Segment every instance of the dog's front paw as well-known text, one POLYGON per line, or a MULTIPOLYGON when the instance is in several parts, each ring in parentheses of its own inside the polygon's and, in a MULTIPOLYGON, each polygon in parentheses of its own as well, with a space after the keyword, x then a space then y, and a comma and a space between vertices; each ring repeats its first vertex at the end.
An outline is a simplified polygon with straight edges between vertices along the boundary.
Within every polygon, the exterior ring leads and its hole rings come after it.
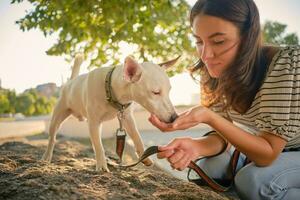
POLYGON ((153 165, 153 161, 149 158, 147 158, 142 161, 142 162, 145 166, 149 166, 153 165))
POLYGON ((46 154, 44 154, 41 159, 43 161, 50 163, 51 161, 51 156, 52 158, 51 154, 50 156, 46 154))
POLYGON ((110 172, 110 171, 107 166, 108 165, 103 166, 105 165, 100 166, 102 165, 98 166, 96 166, 96 171, 101 172, 110 172))

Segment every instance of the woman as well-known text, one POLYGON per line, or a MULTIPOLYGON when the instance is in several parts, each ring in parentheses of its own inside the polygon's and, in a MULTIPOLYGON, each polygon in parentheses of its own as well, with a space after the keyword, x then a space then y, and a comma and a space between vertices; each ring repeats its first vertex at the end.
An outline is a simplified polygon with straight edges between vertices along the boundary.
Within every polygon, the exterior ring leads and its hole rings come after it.
POLYGON ((196 46, 199 60, 192 72, 200 74, 201 82, 202 106, 197 106, 182 114, 171 124, 162 123, 156 116, 152 115, 148 120, 162 131, 171 131, 187 129, 201 123, 207 124, 213 128, 214 132, 204 137, 196 139, 188 138, 177 138, 167 145, 160 147, 159 158, 167 158, 173 168, 179 170, 185 169, 191 161, 203 156, 210 156, 221 152, 218 156, 205 159, 197 163, 213 178, 226 178, 226 171, 232 151, 236 147, 244 156, 240 156, 240 164, 245 157, 253 161, 245 166, 239 165, 235 179, 235 187, 240 199, 298 199, 300 195, 300 82, 300 48, 296 46, 280 47, 263 46, 261 42, 261 33, 258 9, 252 0, 198 0, 191 10, 190 18, 193 34, 196 40, 196 46), (242 129, 232 121, 243 125, 242 129), (227 149, 222 154, 221 149, 227 149))

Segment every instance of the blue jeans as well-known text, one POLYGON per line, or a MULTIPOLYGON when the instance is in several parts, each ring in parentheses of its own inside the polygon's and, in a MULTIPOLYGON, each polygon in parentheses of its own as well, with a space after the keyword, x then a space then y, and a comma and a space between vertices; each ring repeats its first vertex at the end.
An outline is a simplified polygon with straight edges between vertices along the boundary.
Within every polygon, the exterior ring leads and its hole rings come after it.
MULTIPOLYGON (((242 154, 240 155, 237 168, 237 172, 234 181, 235 189, 239 197, 243 200, 277 200, 281 199, 288 200, 296 200, 300 199, 300 151, 291 151, 289 152, 282 152, 279 156, 270 166, 264 167, 257 167, 254 163, 250 163, 243 167, 243 164, 246 157, 242 154)), ((227 151, 215 157, 200 160, 196 163, 212 178, 219 179, 226 179, 228 175, 228 167, 231 156, 235 148, 231 148, 229 152, 227 151)), ((200 177, 195 173, 191 171, 190 178, 192 179, 200 177)))

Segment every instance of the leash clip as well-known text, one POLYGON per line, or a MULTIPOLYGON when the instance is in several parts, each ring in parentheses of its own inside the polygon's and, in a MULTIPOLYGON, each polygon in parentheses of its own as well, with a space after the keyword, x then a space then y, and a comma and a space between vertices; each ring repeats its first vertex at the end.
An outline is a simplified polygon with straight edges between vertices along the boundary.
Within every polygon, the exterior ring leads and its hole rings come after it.
POLYGON ((126 136, 126 134, 127 134, 125 129, 121 128, 118 128, 116 132, 116 136, 119 137, 126 136))

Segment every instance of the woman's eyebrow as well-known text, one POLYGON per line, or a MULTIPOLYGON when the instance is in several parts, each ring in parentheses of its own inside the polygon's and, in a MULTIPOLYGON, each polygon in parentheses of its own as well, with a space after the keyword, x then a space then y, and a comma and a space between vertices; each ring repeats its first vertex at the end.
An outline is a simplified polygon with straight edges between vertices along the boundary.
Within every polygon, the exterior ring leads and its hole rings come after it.
POLYGON ((212 38, 216 36, 225 35, 227 34, 222 32, 221 32, 217 32, 212 34, 207 38, 212 38))
MULTIPOLYGON (((207 38, 212 38, 216 36, 225 35, 227 34, 222 32, 221 32, 217 32, 212 34, 207 38)), ((201 39, 200 36, 197 35, 193 33, 193 35, 196 39, 197 38, 201 39)))

